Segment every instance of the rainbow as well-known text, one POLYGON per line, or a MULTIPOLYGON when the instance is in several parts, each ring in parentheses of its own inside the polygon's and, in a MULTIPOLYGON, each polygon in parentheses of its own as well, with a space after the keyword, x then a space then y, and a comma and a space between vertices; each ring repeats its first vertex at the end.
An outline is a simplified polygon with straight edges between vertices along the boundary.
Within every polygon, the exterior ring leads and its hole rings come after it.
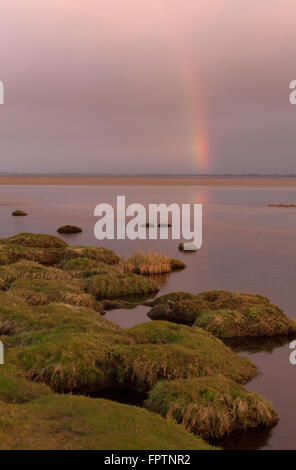
POLYGON ((191 146, 194 159, 194 163, 198 170, 206 171, 210 165, 210 148, 206 122, 206 116, 202 96, 203 96, 201 84, 198 75, 197 70, 194 64, 188 48, 187 48, 185 52, 183 51, 181 55, 181 68, 187 97, 188 105, 190 109, 191 119, 191 129, 192 141, 191 146))

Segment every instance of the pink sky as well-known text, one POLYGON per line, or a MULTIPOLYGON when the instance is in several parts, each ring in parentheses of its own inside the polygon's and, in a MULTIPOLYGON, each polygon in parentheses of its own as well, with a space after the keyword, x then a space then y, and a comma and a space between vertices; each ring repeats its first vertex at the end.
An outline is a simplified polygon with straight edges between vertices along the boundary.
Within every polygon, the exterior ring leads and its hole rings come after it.
POLYGON ((295 21, 296 5, 294 0, 251 0, 247 2, 228 0, 195 1, 155 0, 53 0, 49 2, 11 0, 0 6, 0 79, 5 83, 5 105, 0 107, 0 135, 1 157, 0 171, 36 172, 157 173, 296 173, 294 150, 296 142, 296 108, 289 104, 289 82, 296 78, 294 55, 296 34, 295 21))

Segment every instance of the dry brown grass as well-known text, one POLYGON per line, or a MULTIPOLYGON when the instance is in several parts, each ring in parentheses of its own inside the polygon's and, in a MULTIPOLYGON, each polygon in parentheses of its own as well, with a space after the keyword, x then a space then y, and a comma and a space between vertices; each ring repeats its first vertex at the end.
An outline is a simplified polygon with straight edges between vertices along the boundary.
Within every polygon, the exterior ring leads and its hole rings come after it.
POLYGON ((278 417, 271 403, 259 395, 249 391, 237 383, 220 375, 210 377, 192 378, 184 380, 178 380, 171 382, 159 382, 150 393, 145 405, 150 411, 157 412, 171 421, 179 423, 186 429, 206 439, 218 439, 234 431, 242 431, 262 425, 267 426, 274 425, 277 421, 278 417))
POLYGON ((185 266, 183 262, 169 257, 163 254, 155 252, 149 252, 147 253, 140 251, 130 257, 126 259, 121 262, 121 269, 126 272, 130 272, 143 275, 163 274, 168 273, 174 270, 183 269, 185 266))

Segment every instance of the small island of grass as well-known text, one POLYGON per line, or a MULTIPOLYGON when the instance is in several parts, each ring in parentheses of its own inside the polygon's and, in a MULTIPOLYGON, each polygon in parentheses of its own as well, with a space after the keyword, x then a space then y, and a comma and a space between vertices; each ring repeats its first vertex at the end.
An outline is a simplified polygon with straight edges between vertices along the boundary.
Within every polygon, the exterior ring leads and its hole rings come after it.
POLYGON ((21 217, 29 215, 24 211, 22 210, 16 210, 12 212, 12 216, 21 217))
POLYGON ((71 225, 66 225, 59 227, 57 230, 58 233, 63 234, 72 234, 81 233, 82 231, 82 229, 80 227, 71 225))
POLYGON ((195 325, 207 331, 220 338, 253 337, 258 337, 296 334, 296 322, 286 316, 280 308, 273 304, 264 296, 252 294, 245 294, 237 292, 217 291, 211 291, 198 294, 193 294, 180 292, 168 294, 158 298, 149 304, 153 307, 147 315, 153 320, 164 320, 191 326, 195 325))
POLYGON ((179 423, 186 429, 208 440, 217 440, 235 431, 244 431, 261 425, 266 426, 273 426, 278 420, 278 416, 271 403, 256 393, 247 390, 237 383, 221 375, 186 379, 181 379, 169 382, 159 382, 151 391, 145 405, 148 410, 159 413, 171 421, 179 423))

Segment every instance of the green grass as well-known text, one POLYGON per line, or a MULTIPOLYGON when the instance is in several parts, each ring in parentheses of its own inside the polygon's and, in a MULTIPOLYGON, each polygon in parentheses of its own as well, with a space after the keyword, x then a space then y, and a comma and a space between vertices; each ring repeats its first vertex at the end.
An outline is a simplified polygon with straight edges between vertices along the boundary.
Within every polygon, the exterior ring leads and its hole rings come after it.
POLYGON ((151 411, 157 412, 171 421, 182 424, 185 429, 207 439, 219 439, 235 431, 243 431, 260 426, 271 426, 277 422, 278 417, 271 403, 257 394, 249 391, 237 383, 222 376, 222 375, 210 377, 192 378, 184 380, 178 380, 171 382, 159 382, 149 394, 149 397, 144 406, 151 411))
POLYGON ((60 279, 56 280, 38 279, 21 279, 12 283, 9 290, 10 293, 20 298, 30 305, 35 306, 40 305, 44 305, 55 302, 88 307, 102 312, 101 306, 92 295, 85 292, 83 282, 78 280, 79 279, 69 281, 60 279))
POLYGON ((158 380, 165 379, 173 380, 177 378, 198 377, 220 373, 240 383, 246 383, 257 374, 256 367, 246 358, 238 355, 213 336, 196 327, 192 328, 162 321, 155 321, 136 326, 126 331, 136 342, 138 346, 126 347, 124 366, 129 371, 131 379, 135 377, 136 382, 151 388, 158 380))
POLYGON ((130 273, 124 273, 114 270, 94 276, 86 280, 86 291, 99 300, 106 299, 122 299, 129 298, 133 296, 148 296, 157 292, 159 288, 155 281, 149 278, 130 273))
POLYGON ((196 301, 188 300, 181 300, 183 301, 169 302, 155 305, 148 313, 148 317, 153 320, 163 320, 186 325, 191 326, 195 323, 197 316, 198 305, 196 301))
POLYGON ((57 392, 69 392, 74 391, 85 393, 112 387, 129 388, 140 391, 151 389, 159 380, 201 376, 220 373, 240 382, 245 383, 256 374, 256 368, 249 360, 234 353, 220 341, 202 330, 163 322, 152 322, 125 330, 110 322, 93 310, 61 304, 52 304, 36 307, 31 307, 23 303, 15 302, 15 297, 2 293, 0 301, 0 335, 5 335, 6 360, 17 367, 28 379, 45 383, 57 392))
POLYGON ((41 248, 64 248, 68 245, 65 241, 58 237, 50 235, 43 234, 23 233, 18 234, 18 235, 6 238, 0 239, 0 243, 4 244, 13 245, 19 245, 28 247, 41 248))
POLYGON ((32 280, 34 279, 57 280, 71 280, 72 278, 71 274, 55 268, 51 267, 47 267, 31 261, 22 260, 16 263, 10 264, 4 266, 0 266, 0 279, 5 287, 8 288, 14 281, 22 279, 28 279, 32 280))
POLYGON ((211 291, 198 294, 174 293, 163 296, 150 303, 152 308, 147 315, 154 320, 164 320, 182 324, 198 326, 220 338, 251 337, 282 335, 289 335, 296 332, 296 322, 285 315, 280 308, 270 303, 268 299, 260 295, 250 294, 245 294, 237 292, 217 291, 211 291))
MULTIPOLYGON (((76 258, 68 260, 63 266, 63 270, 76 273, 83 272, 90 272, 91 274, 96 271, 95 270, 99 263, 99 265, 110 266, 94 260, 82 257, 78 258, 76 258)), ((106 270, 108 269, 107 267, 106 270)))
POLYGON ((65 251, 65 259, 68 260, 78 258, 87 258, 98 262, 102 262, 111 265, 117 264, 120 260, 120 257, 111 250, 107 249, 103 247, 79 246, 69 246, 65 251))
MULTIPOLYGON (((8 403, 13 404, 22 404, 33 400, 42 396, 50 394, 50 389, 43 384, 37 384, 27 380, 23 378, 17 370, 12 367, 10 367, 6 364, 0 366, 0 402, 8 403)), ((1 423, 1 417, 0 420, 1 423)))
MULTIPOLYGON (((247 358, 239 356, 211 334, 196 326, 191 327, 178 324, 185 321, 191 325, 198 318, 205 322, 202 328, 210 330, 207 315, 211 312, 217 316, 226 310, 234 319, 238 312, 250 319, 251 327, 262 315, 275 316, 270 322, 273 328, 278 327, 280 317, 284 327, 287 320, 279 309, 260 296, 248 296, 217 291, 195 295, 187 293, 173 293, 146 303, 165 313, 164 318, 176 322, 154 321, 125 330, 107 320, 101 315, 104 305, 119 304, 150 296, 160 288, 151 278, 124 271, 119 256, 103 247, 70 247, 61 239, 47 235, 21 234, 0 240, 0 339, 4 342, 6 366, 0 367, 0 448, 126 448, 165 449, 208 448, 205 443, 187 432, 181 427, 145 410, 100 400, 92 400, 84 397, 58 396, 53 393, 91 394, 111 388, 149 391, 161 381, 166 383, 195 380, 221 375, 242 385, 256 375, 256 368, 247 358)), ((153 271, 156 264, 149 254, 136 259, 140 273, 146 270, 144 259, 152 261, 153 271)), ((228 331, 233 326, 225 321, 228 314, 224 314, 221 326, 228 331)), ((220 411, 218 397, 211 412, 220 411)), ((177 261, 168 258, 171 268, 177 261)), ((259 399, 252 403, 254 407, 262 403, 259 399)), ((188 394, 194 395, 189 381, 188 394)), ((249 408, 248 419, 253 419, 249 408)), ((236 390, 232 382, 230 391, 236 390)))
POLYGON ((171 423, 159 416, 146 410, 105 400, 73 396, 60 396, 51 394, 22 405, 12 405, 0 403, 0 449, 49 450, 72 450, 76 449, 89 450, 172 450, 180 449, 209 450, 214 448, 201 439, 188 433, 179 425, 171 423))
POLYGON ((286 316, 280 308, 270 303, 268 299, 260 295, 234 293, 222 291, 216 291, 203 294, 203 298, 210 306, 200 313, 196 319, 195 325, 201 327, 215 335, 222 338, 245 337, 272 336, 277 335, 289 335, 296 332, 296 322, 286 316))
POLYGON ((21 260, 25 260, 34 262, 39 263, 46 266, 54 266, 59 264, 63 261, 64 257, 64 248, 43 248, 9 244, 0 244, 0 262, 3 266, 3 264, 15 263, 21 260), (5 259, 1 263, 1 258, 5 259))
POLYGON ((92 260, 94 259, 82 258, 75 258, 67 261, 62 267, 62 269, 74 278, 81 278, 81 279, 85 278, 92 277, 98 274, 108 274, 117 273, 119 270, 117 265, 110 265, 103 262, 92 260))

